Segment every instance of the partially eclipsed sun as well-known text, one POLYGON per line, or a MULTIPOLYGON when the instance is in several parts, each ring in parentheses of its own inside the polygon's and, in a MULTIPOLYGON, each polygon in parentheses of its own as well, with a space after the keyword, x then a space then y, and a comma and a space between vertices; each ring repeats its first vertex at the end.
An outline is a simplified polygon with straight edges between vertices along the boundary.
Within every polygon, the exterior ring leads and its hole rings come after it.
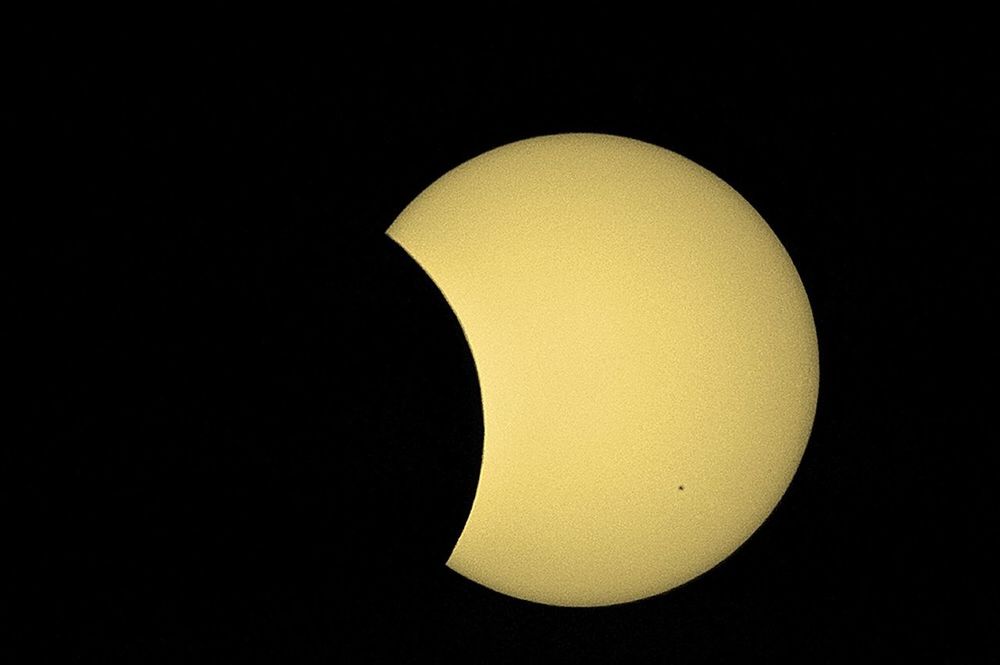
POLYGON ((809 437, 818 395, 818 348, 810 305, 795 267, 776 236, 748 202, 713 174, 672 152, 634 140, 605 135, 567 134, 526 140, 495 149, 457 167, 432 184, 401 213, 387 233, 428 272, 454 310, 472 350, 481 386, 485 432, 481 475, 471 514, 447 565, 465 577, 511 596, 554 605, 589 606, 627 602, 667 591, 712 568, 740 546, 770 514, 791 481, 809 437))

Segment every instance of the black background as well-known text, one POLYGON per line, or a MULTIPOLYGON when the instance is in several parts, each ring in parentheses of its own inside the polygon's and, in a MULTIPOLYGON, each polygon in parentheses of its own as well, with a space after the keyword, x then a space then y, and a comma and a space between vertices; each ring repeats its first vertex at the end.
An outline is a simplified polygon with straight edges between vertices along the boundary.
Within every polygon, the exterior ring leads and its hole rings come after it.
POLYGON ((981 350, 990 298, 981 261, 996 134, 996 52, 973 21, 962 27, 928 19, 916 25, 864 27, 859 19, 806 21, 787 31, 716 13, 692 35, 686 25, 454 34, 446 39, 338 23, 318 42, 267 35, 229 41, 212 34, 151 42, 140 36, 64 41, 36 28, 20 28, 12 76, 15 104, 7 126, 16 174, 10 184, 15 435, 5 448, 12 566, 8 625, 40 630, 31 649, 54 647, 106 662, 224 662, 437 661, 504 662, 837 662, 880 654, 969 662, 997 618, 986 574, 990 468, 978 400, 988 384, 981 350), (474 363, 454 316, 428 277, 382 234, 398 212, 439 174, 486 150, 517 139, 569 130, 622 134, 676 150, 719 175, 759 209, 794 259, 813 305, 821 349, 821 395, 811 443, 784 501, 747 544, 711 572, 665 595, 615 608, 559 609, 503 598, 443 568, 471 501, 481 450, 482 421, 474 363))

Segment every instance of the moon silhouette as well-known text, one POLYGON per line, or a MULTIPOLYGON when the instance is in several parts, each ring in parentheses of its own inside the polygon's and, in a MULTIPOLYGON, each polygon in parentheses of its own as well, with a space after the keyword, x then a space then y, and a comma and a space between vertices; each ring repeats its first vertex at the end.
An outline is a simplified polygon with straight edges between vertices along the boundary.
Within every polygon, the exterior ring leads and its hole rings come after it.
POLYGON ((485 435, 479 485, 467 522, 447 565, 467 578, 507 595, 551 605, 596 606, 632 601, 665 592, 709 570, 737 549, 767 518, 789 485, 807 444, 817 403, 819 379, 818 346, 810 305, 794 265, 774 233, 746 200, 710 172, 666 149, 622 137, 592 134, 564 134, 531 139, 500 147, 464 163, 434 182, 403 210, 387 232, 431 277, 456 313, 475 360, 481 387, 485 435))

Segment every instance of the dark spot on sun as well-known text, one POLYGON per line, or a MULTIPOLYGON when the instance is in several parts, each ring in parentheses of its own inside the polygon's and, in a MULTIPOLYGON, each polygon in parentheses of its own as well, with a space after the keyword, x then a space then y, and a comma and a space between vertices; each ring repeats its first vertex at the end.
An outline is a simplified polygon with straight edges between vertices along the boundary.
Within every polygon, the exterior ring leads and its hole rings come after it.
POLYGON ((684 485, 681 485, 677 488, 680 490, 684 490, 684 485))

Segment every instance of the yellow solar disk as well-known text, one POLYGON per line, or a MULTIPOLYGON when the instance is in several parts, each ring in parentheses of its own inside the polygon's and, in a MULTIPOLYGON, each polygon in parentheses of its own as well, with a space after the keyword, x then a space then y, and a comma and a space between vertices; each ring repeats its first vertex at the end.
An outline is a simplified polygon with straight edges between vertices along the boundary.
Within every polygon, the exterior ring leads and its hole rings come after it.
POLYGON ((479 373, 485 429, 482 469, 473 508, 448 565, 462 575, 502 593, 542 603, 573 606, 605 605, 635 600, 669 590, 710 569, 740 546, 771 512, 789 484, 806 446, 815 412, 819 375, 817 340, 808 298, 791 260, 765 221, 738 193, 708 171, 666 149, 624 138, 590 133, 539 137, 500 147, 462 164, 433 183, 400 214, 388 232, 433 278, 462 324, 479 373))

